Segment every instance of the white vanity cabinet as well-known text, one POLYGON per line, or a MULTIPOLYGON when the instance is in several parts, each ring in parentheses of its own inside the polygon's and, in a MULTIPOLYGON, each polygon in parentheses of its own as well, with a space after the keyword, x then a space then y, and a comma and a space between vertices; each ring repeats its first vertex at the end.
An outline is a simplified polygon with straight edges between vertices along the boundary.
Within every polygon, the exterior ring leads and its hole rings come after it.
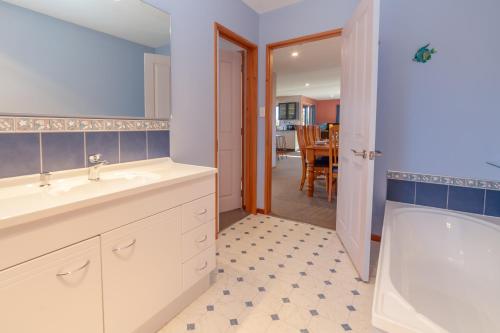
POLYGON ((99 238, 96 237, 26 262, 0 272, 0 332, 24 333, 45 332, 99 333, 103 331, 101 280, 101 263, 99 238))
POLYGON ((181 262, 181 221, 180 208, 174 208, 120 228, 106 233, 101 236, 105 327, 105 333, 116 333, 133 332, 161 310, 181 294, 182 281, 181 262))
MULTIPOLYGON (((41 210, 38 218, 27 219, 24 223, 7 227, 0 225, 0 333, 19 333, 47 332, 54 333, 154 333, 210 287, 210 274, 215 268, 215 170, 202 167, 166 164, 166 171, 157 171, 158 181, 142 187, 119 190, 107 197, 80 198, 76 192, 74 205, 68 208, 68 193, 61 202, 65 206, 55 207, 53 215, 41 210)), ((87 185, 97 191, 106 186, 104 182, 87 185)), ((41 195, 38 202, 51 199, 41 195)))

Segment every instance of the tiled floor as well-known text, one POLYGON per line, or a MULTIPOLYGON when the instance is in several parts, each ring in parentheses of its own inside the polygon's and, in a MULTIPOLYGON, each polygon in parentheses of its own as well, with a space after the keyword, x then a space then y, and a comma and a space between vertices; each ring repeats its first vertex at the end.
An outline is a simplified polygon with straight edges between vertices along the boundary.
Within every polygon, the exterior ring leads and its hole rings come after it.
POLYGON ((334 231, 306 224, 263 215, 247 217, 221 233, 217 245, 217 282, 204 294, 162 329, 161 333, 197 332, 210 333, 223 333, 227 332, 254 333, 294 332, 301 333, 371 332, 370 317, 373 288, 373 282, 368 284, 360 281, 347 255, 334 231))

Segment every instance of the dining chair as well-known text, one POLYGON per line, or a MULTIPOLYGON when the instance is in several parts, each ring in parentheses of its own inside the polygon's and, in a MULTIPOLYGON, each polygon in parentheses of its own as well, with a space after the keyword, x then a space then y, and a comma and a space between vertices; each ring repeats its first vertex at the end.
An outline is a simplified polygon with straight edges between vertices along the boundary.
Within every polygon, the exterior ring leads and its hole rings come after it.
POLYGON ((338 166, 339 144, 339 134, 340 128, 338 124, 334 125, 330 123, 328 130, 329 159, 328 177, 327 181, 328 183, 328 201, 331 202, 332 200, 333 189, 335 188, 336 193, 337 185, 336 187, 338 176, 338 166))
MULTIPOLYGON (((299 190, 303 191, 303 187, 307 176, 307 166, 306 147, 310 146, 315 144, 317 140, 315 140, 315 132, 316 130, 314 125, 302 125, 296 127, 297 131, 297 135, 301 152, 302 164, 302 175, 299 190)), ((325 176, 321 179, 328 179, 328 158, 320 157, 315 160, 313 173, 314 177, 314 181, 318 180, 317 176, 325 176)), ((328 194, 328 185, 326 190, 328 194)))
POLYGON ((296 128, 298 145, 299 145, 301 159, 302 169, 301 179, 300 183, 299 190, 302 191, 305 183, 306 177, 307 164, 306 163, 306 141, 305 126, 301 125, 297 125, 296 128))

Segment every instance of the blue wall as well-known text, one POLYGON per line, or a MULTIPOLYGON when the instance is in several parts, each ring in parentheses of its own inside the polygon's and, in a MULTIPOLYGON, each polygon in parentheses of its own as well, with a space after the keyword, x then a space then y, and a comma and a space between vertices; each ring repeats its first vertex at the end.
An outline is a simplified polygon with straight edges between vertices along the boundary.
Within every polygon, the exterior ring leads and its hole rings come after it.
POLYGON ((376 169, 374 220, 374 231, 378 234, 381 230, 386 189, 385 173, 388 169, 430 174, 500 180, 500 170, 486 165, 486 161, 500 161, 500 113, 498 105, 498 92, 500 88, 499 41, 500 21, 497 17, 500 10, 500 0, 471 1, 467 0, 426 0, 416 1, 382 0, 381 17, 381 36, 379 68, 379 84, 377 124, 377 149, 384 151, 384 157, 377 160, 376 169), (416 49, 429 41, 439 51, 428 64, 415 63, 411 60, 416 49))
POLYGON ((257 44, 258 38, 258 15, 239 0, 147 0, 147 2, 171 14, 172 98, 171 149, 172 158, 176 161, 208 166, 214 165, 214 40, 214 20, 220 23, 257 44))
POLYGON ((59 20, 0 1, 0 70, 2 74, 0 78, 0 89, 1 113, 46 114, 50 115, 144 117, 144 52, 154 53, 153 49, 59 20))

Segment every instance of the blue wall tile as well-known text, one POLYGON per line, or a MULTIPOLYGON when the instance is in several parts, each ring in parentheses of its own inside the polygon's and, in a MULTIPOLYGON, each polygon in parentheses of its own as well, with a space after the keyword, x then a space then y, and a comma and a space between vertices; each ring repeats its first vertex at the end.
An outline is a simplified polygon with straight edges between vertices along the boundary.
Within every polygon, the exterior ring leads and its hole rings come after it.
POLYGON ((58 171, 85 167, 84 144, 84 135, 82 131, 78 133, 42 133, 42 168, 44 172, 58 171))
POLYGON ((130 132, 120 132, 120 162, 128 162, 140 160, 145 160, 147 157, 146 148, 147 150, 146 141, 146 131, 132 131, 130 132))
POLYGON ((1 158, 0 167, 0 177, 11 177, 39 173, 41 172, 40 163, 40 146, 39 139, 40 135, 37 133, 19 133, 13 134, 2 133, 0 136, 0 154, 1 158))
POLYGON ((485 194, 485 190, 472 188, 467 188, 454 186, 450 186, 449 189, 448 208, 454 210, 465 212, 480 214, 483 214, 484 206, 485 194))
POLYGON ((148 137, 148 159, 166 157, 170 156, 169 131, 150 131, 147 133, 148 137))
POLYGON ((485 215, 500 217, 500 191, 487 190, 486 192, 485 215))
POLYGON ((415 182, 398 180, 389 179, 387 186, 387 200, 408 203, 413 204, 415 199, 415 182))
POLYGON ((425 183, 416 183, 416 204, 420 205, 433 207, 440 208, 446 208, 447 204, 448 186, 446 185, 435 184, 425 183))
POLYGON ((86 161, 88 166, 87 157, 90 155, 99 153, 102 154, 102 158, 110 163, 114 164, 119 162, 119 136, 118 132, 89 132, 85 134, 86 136, 86 161))

